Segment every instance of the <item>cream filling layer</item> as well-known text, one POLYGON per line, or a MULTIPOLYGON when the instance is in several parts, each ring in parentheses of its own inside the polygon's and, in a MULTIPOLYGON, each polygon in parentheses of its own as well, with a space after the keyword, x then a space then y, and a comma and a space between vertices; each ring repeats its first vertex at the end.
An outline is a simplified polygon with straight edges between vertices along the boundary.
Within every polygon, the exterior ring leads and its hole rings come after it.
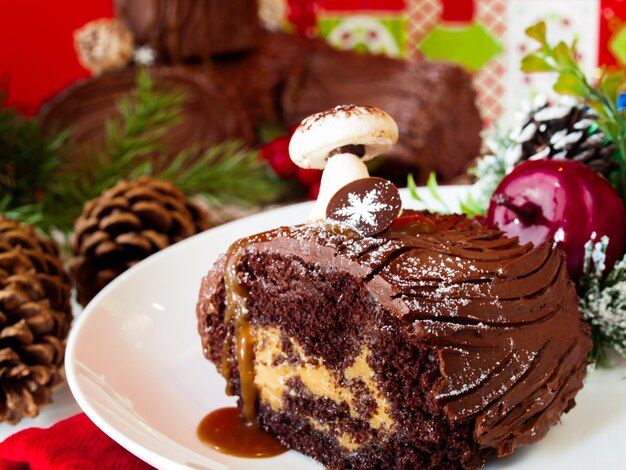
MULTIPOLYGON (((341 371, 329 369, 321 358, 308 356, 294 339, 290 338, 292 353, 288 362, 286 359, 287 353, 283 350, 280 330, 274 327, 266 328, 255 326, 252 331, 254 339, 254 381, 261 402, 280 412, 284 406, 284 397, 298 393, 288 387, 289 379, 299 379, 310 394, 316 397, 329 399, 338 404, 344 404, 348 406, 351 418, 358 419, 367 419, 371 428, 375 430, 390 431, 393 425, 393 420, 389 412, 389 402, 373 380, 374 374, 367 360, 370 353, 368 347, 363 347, 350 366, 341 371), (358 394, 362 392, 362 387, 357 388, 349 385, 358 381, 364 384, 376 404, 374 412, 368 417, 360 416, 356 406, 358 394)), ((309 421, 315 429, 333 432, 340 445, 350 451, 357 449, 360 445, 351 434, 333 429, 333 423, 321 422, 316 418, 311 417, 309 421)))

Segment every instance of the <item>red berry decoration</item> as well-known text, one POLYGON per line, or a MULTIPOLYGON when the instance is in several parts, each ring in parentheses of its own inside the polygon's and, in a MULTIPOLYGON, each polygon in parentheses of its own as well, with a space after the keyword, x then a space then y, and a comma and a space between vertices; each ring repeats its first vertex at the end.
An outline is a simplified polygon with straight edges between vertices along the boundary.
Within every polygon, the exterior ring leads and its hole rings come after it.
POLYGON ((316 200, 318 197, 320 191, 321 183, 322 182, 318 181, 309 186, 308 191, 308 196, 310 200, 316 200))
POLYGON ((294 177, 306 189, 310 199, 316 199, 319 192, 320 183, 322 171, 315 169, 307 169, 301 168, 294 164, 289 155, 289 146, 290 136, 280 136, 260 147, 261 154, 261 158, 267 162, 277 176, 284 179, 294 177))
POLYGON ((302 184, 306 186, 311 186, 320 182, 322 175, 323 171, 315 169, 308 169, 297 167, 296 170, 296 179, 302 184))
POLYGON ((557 160, 533 160, 520 164, 502 180, 492 197, 486 219, 487 224, 504 231, 507 235, 519 237, 521 243, 531 242, 536 245, 546 242, 550 237, 554 237, 567 256, 567 266, 571 277, 576 280, 582 273, 585 243, 595 236, 598 242, 603 235, 609 238, 606 261, 607 271, 623 256, 626 233, 626 215, 623 201, 607 180, 585 165, 573 161, 557 160))
POLYGON ((294 164, 290 158, 288 148, 290 137, 286 136, 282 136, 275 139, 261 146, 261 155, 263 159, 267 161, 275 173, 282 178, 286 178, 295 175, 296 171, 299 168, 294 164))

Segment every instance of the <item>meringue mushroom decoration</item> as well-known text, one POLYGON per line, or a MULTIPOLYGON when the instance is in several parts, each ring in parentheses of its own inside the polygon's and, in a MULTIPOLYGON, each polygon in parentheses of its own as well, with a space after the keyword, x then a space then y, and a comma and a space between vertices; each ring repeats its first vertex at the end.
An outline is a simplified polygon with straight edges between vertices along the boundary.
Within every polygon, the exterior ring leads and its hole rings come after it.
POLYGON ((326 218, 328 203, 338 191, 351 182, 370 177, 365 162, 388 152, 398 140, 398 126, 390 115, 376 107, 349 105, 341 105, 329 110, 312 115, 303 120, 292 136, 289 146, 290 157, 297 166, 307 169, 319 169, 323 170, 319 195, 313 209, 308 217, 309 222, 326 218))

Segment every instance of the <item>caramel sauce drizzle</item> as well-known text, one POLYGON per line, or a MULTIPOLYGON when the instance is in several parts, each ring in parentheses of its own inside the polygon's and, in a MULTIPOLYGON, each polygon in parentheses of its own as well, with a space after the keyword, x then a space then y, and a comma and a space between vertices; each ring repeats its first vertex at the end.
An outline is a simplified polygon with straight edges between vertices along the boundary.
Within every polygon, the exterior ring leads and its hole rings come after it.
POLYGON ((240 378, 240 389, 243 406, 243 417, 249 422, 256 422, 256 411, 255 407, 256 395, 256 389, 254 383, 254 340, 251 333, 250 318, 248 306, 248 294, 246 290, 239 282, 237 278, 237 265, 240 258, 239 254, 247 240, 245 239, 234 244, 228 253, 224 279, 226 292, 225 309, 225 316, 224 321, 227 327, 227 336, 223 346, 222 357, 222 374, 227 381, 226 392, 230 397, 234 394, 232 382, 232 372, 229 357, 234 343, 240 378))
POLYGON ((248 238, 237 242, 228 250, 224 279, 226 292, 224 321, 227 327, 227 333, 222 351, 221 371, 227 383, 225 392, 230 396, 234 395, 234 388, 232 382, 232 366, 230 358, 233 349, 236 356, 240 379, 240 395, 243 403, 242 410, 234 407, 217 409, 208 414, 198 426, 197 434, 201 441, 220 452, 241 457, 269 457, 281 454, 287 450, 278 440, 260 428, 256 419, 256 387, 254 383, 254 339, 250 322, 250 315, 248 307, 248 292, 237 279, 237 266, 244 248, 252 240, 248 238))

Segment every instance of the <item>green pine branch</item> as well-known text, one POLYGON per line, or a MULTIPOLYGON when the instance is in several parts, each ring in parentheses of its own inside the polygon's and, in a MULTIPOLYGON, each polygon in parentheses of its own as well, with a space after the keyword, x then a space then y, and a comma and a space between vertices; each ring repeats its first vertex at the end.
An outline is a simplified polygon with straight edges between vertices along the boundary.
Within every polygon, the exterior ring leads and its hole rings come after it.
POLYGON ((276 176, 261 159, 257 150, 247 149, 239 140, 229 140, 210 148, 196 159, 192 157, 193 163, 189 165, 190 155, 186 151, 180 154, 154 176, 171 181, 185 193, 201 195, 214 204, 232 203, 244 205, 254 204, 259 205, 276 201, 284 192, 287 187, 285 183, 276 176))
POLYGON ((540 48, 524 57, 521 64, 522 72, 553 72, 557 74, 557 79, 553 87, 555 91, 561 94, 573 96, 581 99, 598 113, 597 124, 616 145, 619 151, 614 157, 620 166, 611 179, 613 185, 617 190, 626 202, 626 116, 624 112, 617 109, 617 102, 620 90, 624 85, 625 75, 623 70, 610 72, 603 68, 597 87, 592 86, 587 79, 578 62, 578 55, 575 41, 569 46, 562 41, 553 47, 546 40, 546 24, 542 21, 526 29, 526 35, 539 43, 540 48))
POLYGON ((22 205, 30 204, 41 198, 46 189, 50 173, 59 166, 61 148, 67 137, 67 133, 63 133, 51 140, 43 138, 35 119, 25 119, 12 109, 4 106, 4 94, 0 89, 0 196, 2 196, 2 206, 18 207, 22 205))
POLYGON ((107 121, 105 125, 105 147, 86 152, 87 158, 82 159, 82 164, 56 172, 49 186, 46 196, 42 201, 42 217, 38 224, 45 232, 55 228, 67 233, 71 232, 74 222, 80 214, 84 203, 98 196, 105 190, 113 186, 121 179, 132 179, 152 172, 152 164, 148 156, 166 151, 160 140, 168 129, 177 124, 180 119, 183 96, 179 93, 166 94, 155 90, 148 72, 141 70, 137 76, 137 94, 122 98, 118 105, 121 118, 107 121))

